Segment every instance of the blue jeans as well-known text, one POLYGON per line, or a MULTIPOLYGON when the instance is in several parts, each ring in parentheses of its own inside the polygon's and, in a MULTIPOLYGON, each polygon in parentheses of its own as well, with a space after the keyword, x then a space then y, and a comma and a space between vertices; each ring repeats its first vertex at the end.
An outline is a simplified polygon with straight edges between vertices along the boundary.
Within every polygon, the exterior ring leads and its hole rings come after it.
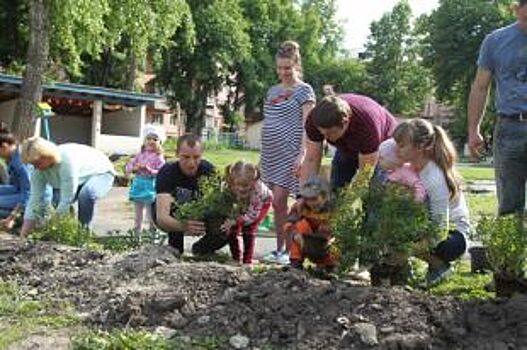
POLYGON ((16 188, 12 186, 8 185, 0 186, 0 219, 6 218, 9 214, 16 206, 20 204, 24 205, 27 198, 27 196, 20 192, 16 192, 16 188))
POLYGON ((337 191, 343 187, 351 181, 353 177, 356 173, 359 166, 358 153, 354 155, 349 155, 337 149, 332 161, 330 180, 331 182, 331 187, 333 191, 337 191))
MULTIPOLYGON (((335 192, 351 182, 359 167, 358 153, 354 155, 349 155, 337 150, 332 161, 331 173, 330 177, 331 185, 331 189, 335 192)), ((378 164, 375 168, 371 183, 371 184, 376 186, 381 185, 385 182, 387 175, 378 164)))
POLYGON ((527 121, 517 121, 504 118, 499 118, 496 124, 494 132, 494 159, 498 201, 499 207, 498 211, 499 215, 503 215, 518 212, 523 212, 525 207, 525 189, 527 178, 527 121))
MULTIPOLYGON (((108 194, 112 187, 114 182, 114 175, 110 173, 105 173, 92 176, 87 182, 78 187, 77 193, 74 201, 78 201, 78 219, 81 224, 88 226, 90 226, 94 216, 95 202, 108 194)), ((56 207, 60 198, 60 191, 54 188, 53 195, 53 203, 56 207)))

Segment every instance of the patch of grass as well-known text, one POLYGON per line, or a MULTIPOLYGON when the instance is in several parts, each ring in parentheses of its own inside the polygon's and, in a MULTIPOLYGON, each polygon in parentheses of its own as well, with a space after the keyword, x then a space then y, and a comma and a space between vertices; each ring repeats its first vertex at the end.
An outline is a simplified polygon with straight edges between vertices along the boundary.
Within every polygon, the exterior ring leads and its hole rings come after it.
POLYGON ((80 321, 74 316, 72 311, 68 306, 36 301, 20 297, 20 292, 18 288, 15 284, 7 282, 0 282, 0 349, 6 348, 11 344, 21 339, 32 331, 40 327, 53 328, 59 328, 71 326, 76 324, 80 321))
POLYGON ((467 204, 470 210, 471 217, 471 221, 474 223, 478 221, 482 216, 491 215, 495 215, 497 212, 498 203, 497 205, 497 198, 495 194, 475 194, 468 193, 466 196, 467 204))
POLYGON ((102 249, 114 252, 123 252, 133 250, 145 245, 162 245, 166 242, 167 235, 160 231, 143 230, 140 232, 131 229, 124 232, 119 231, 121 230, 116 230, 108 231, 106 236, 101 236, 95 237, 95 241, 102 246, 102 249))
POLYGON ((161 336, 142 331, 120 330, 116 330, 111 332, 90 332, 77 336, 73 338, 73 350, 93 350, 136 349, 153 350, 157 349, 161 350, 165 350, 171 349, 170 342, 161 336))
POLYGON ((480 165, 462 165, 457 167, 457 169, 463 178, 465 182, 473 181, 478 180, 495 180, 494 168, 490 166, 480 165))
POLYGON ((280 271, 284 268, 283 267, 278 265, 273 264, 257 263, 252 266, 251 271, 252 274, 261 274, 266 273, 270 271, 280 271))
POLYGON ((176 337, 168 339, 163 336, 143 331, 125 330, 116 330, 109 332, 90 332, 76 336, 73 340, 73 350, 110 350, 119 349, 126 350, 130 349, 155 350, 184 350, 189 349, 204 350, 225 348, 227 344, 227 339, 223 338, 209 336, 209 337, 192 338, 176 337))
POLYGON ((486 291, 484 287, 492 280, 492 274, 474 274, 470 272, 470 263, 467 261, 461 261, 456 264, 455 273, 442 283, 430 289, 429 292, 434 295, 443 296, 454 296, 463 300, 486 299, 494 298, 495 293, 486 291))
POLYGON ((217 169, 223 169, 229 164, 231 164, 238 160, 244 160, 250 162, 254 164, 258 164, 260 157, 260 152, 256 151, 246 150, 225 149, 221 150, 205 150, 203 158, 209 161, 217 167, 217 169))

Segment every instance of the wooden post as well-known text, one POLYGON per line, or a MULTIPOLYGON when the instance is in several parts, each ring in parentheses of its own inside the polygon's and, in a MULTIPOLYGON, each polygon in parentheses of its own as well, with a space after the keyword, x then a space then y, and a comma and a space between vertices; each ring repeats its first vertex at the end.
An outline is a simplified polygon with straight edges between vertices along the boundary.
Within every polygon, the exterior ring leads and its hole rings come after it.
POLYGON ((91 139, 91 146, 97 149, 101 146, 100 143, 102 116, 103 111, 102 106, 103 104, 101 100, 96 100, 93 102, 92 109, 93 107, 92 114, 91 139))

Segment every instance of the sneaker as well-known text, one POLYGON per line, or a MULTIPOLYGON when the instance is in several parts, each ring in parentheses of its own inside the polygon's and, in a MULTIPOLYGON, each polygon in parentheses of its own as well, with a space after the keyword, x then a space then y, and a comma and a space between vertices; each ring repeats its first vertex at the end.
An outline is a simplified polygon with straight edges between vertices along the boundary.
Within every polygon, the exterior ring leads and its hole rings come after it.
POLYGON ((436 285, 447 278, 449 275, 453 273, 453 269, 449 263, 445 263, 445 264, 436 269, 428 271, 426 277, 426 284, 427 288, 429 288, 436 285))
POLYGON ((289 253, 284 251, 285 252, 279 252, 276 261, 276 263, 280 265, 289 265, 290 263, 289 253))
POLYGON ((275 250, 263 256, 261 260, 265 262, 272 263, 276 263, 279 255, 281 254, 279 251, 275 250))

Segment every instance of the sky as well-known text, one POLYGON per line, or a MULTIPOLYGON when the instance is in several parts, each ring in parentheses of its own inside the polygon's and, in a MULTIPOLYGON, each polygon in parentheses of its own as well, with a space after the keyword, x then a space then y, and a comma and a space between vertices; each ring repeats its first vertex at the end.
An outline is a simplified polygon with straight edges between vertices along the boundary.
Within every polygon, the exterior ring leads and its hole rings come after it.
MULTIPOLYGON (((369 26, 372 21, 380 19, 383 14, 392 10, 398 0, 337 0, 338 7, 337 18, 343 21, 345 33, 345 48, 355 54, 362 50, 369 34, 369 26)), ((424 13, 428 13, 438 6, 439 0, 409 0, 410 6, 412 7, 413 15, 417 16, 424 13)))

